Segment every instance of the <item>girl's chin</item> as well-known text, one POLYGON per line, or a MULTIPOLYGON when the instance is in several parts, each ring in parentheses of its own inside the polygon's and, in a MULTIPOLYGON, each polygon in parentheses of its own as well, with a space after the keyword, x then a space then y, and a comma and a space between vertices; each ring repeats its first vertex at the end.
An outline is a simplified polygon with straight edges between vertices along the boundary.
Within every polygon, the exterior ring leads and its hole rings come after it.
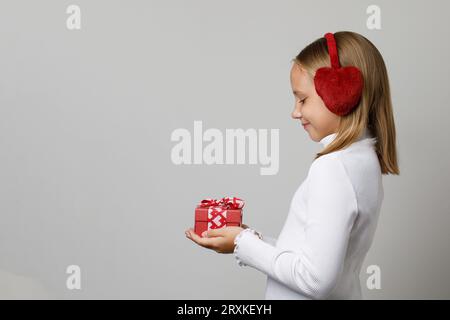
POLYGON ((316 142, 320 141, 320 139, 319 141, 314 133, 314 129, 313 131, 312 128, 308 128, 306 131, 310 138, 312 140, 316 142))
POLYGON ((313 130, 312 126, 310 125, 312 124, 306 124, 308 125, 304 125, 303 127, 306 132, 311 135, 311 134, 313 130))

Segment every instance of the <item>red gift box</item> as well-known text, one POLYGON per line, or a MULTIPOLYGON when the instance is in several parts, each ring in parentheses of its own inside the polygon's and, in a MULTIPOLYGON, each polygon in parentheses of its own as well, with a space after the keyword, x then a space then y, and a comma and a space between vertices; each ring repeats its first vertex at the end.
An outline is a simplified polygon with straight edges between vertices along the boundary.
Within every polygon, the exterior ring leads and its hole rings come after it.
POLYGON ((210 229, 218 229, 229 226, 241 226, 242 222, 242 210, 245 202, 242 199, 234 197, 225 197, 220 200, 212 199, 208 198, 201 201, 195 209, 195 223, 194 232, 201 237, 203 232, 210 229))

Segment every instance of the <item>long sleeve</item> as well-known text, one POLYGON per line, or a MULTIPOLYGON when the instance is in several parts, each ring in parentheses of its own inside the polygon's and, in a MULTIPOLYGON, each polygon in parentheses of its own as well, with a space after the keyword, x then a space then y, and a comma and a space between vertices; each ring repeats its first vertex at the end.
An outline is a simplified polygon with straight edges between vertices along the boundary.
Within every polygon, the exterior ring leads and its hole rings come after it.
POLYGON ((306 201, 307 219, 304 241, 294 250, 288 250, 271 245, 248 232, 243 233, 237 240, 236 245, 235 256, 241 266, 245 265, 255 268, 300 293, 315 299, 322 299, 327 297, 335 286, 342 271, 349 239, 353 224, 358 213, 358 209, 355 192, 341 160, 332 154, 323 156, 313 161, 308 174, 307 197, 306 201))

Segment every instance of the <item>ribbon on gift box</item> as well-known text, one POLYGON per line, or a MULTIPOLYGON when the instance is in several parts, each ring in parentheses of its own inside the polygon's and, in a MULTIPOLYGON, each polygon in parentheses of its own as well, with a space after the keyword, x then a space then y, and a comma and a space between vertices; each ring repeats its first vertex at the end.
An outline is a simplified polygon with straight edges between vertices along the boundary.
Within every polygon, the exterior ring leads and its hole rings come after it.
POLYGON ((209 198, 205 199, 200 202, 199 207, 208 208, 208 229, 217 229, 226 226, 227 222, 227 210, 232 209, 234 210, 243 208, 245 203, 242 199, 235 197, 224 197, 219 200, 209 198))

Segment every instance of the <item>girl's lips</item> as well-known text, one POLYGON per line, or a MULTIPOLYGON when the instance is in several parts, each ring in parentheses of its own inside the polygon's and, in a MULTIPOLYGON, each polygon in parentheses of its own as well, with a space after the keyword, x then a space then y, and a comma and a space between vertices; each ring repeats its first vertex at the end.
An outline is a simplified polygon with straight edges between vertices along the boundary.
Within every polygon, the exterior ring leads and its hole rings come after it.
POLYGON ((310 123, 303 124, 302 122, 303 129, 304 128, 306 131, 310 123))

